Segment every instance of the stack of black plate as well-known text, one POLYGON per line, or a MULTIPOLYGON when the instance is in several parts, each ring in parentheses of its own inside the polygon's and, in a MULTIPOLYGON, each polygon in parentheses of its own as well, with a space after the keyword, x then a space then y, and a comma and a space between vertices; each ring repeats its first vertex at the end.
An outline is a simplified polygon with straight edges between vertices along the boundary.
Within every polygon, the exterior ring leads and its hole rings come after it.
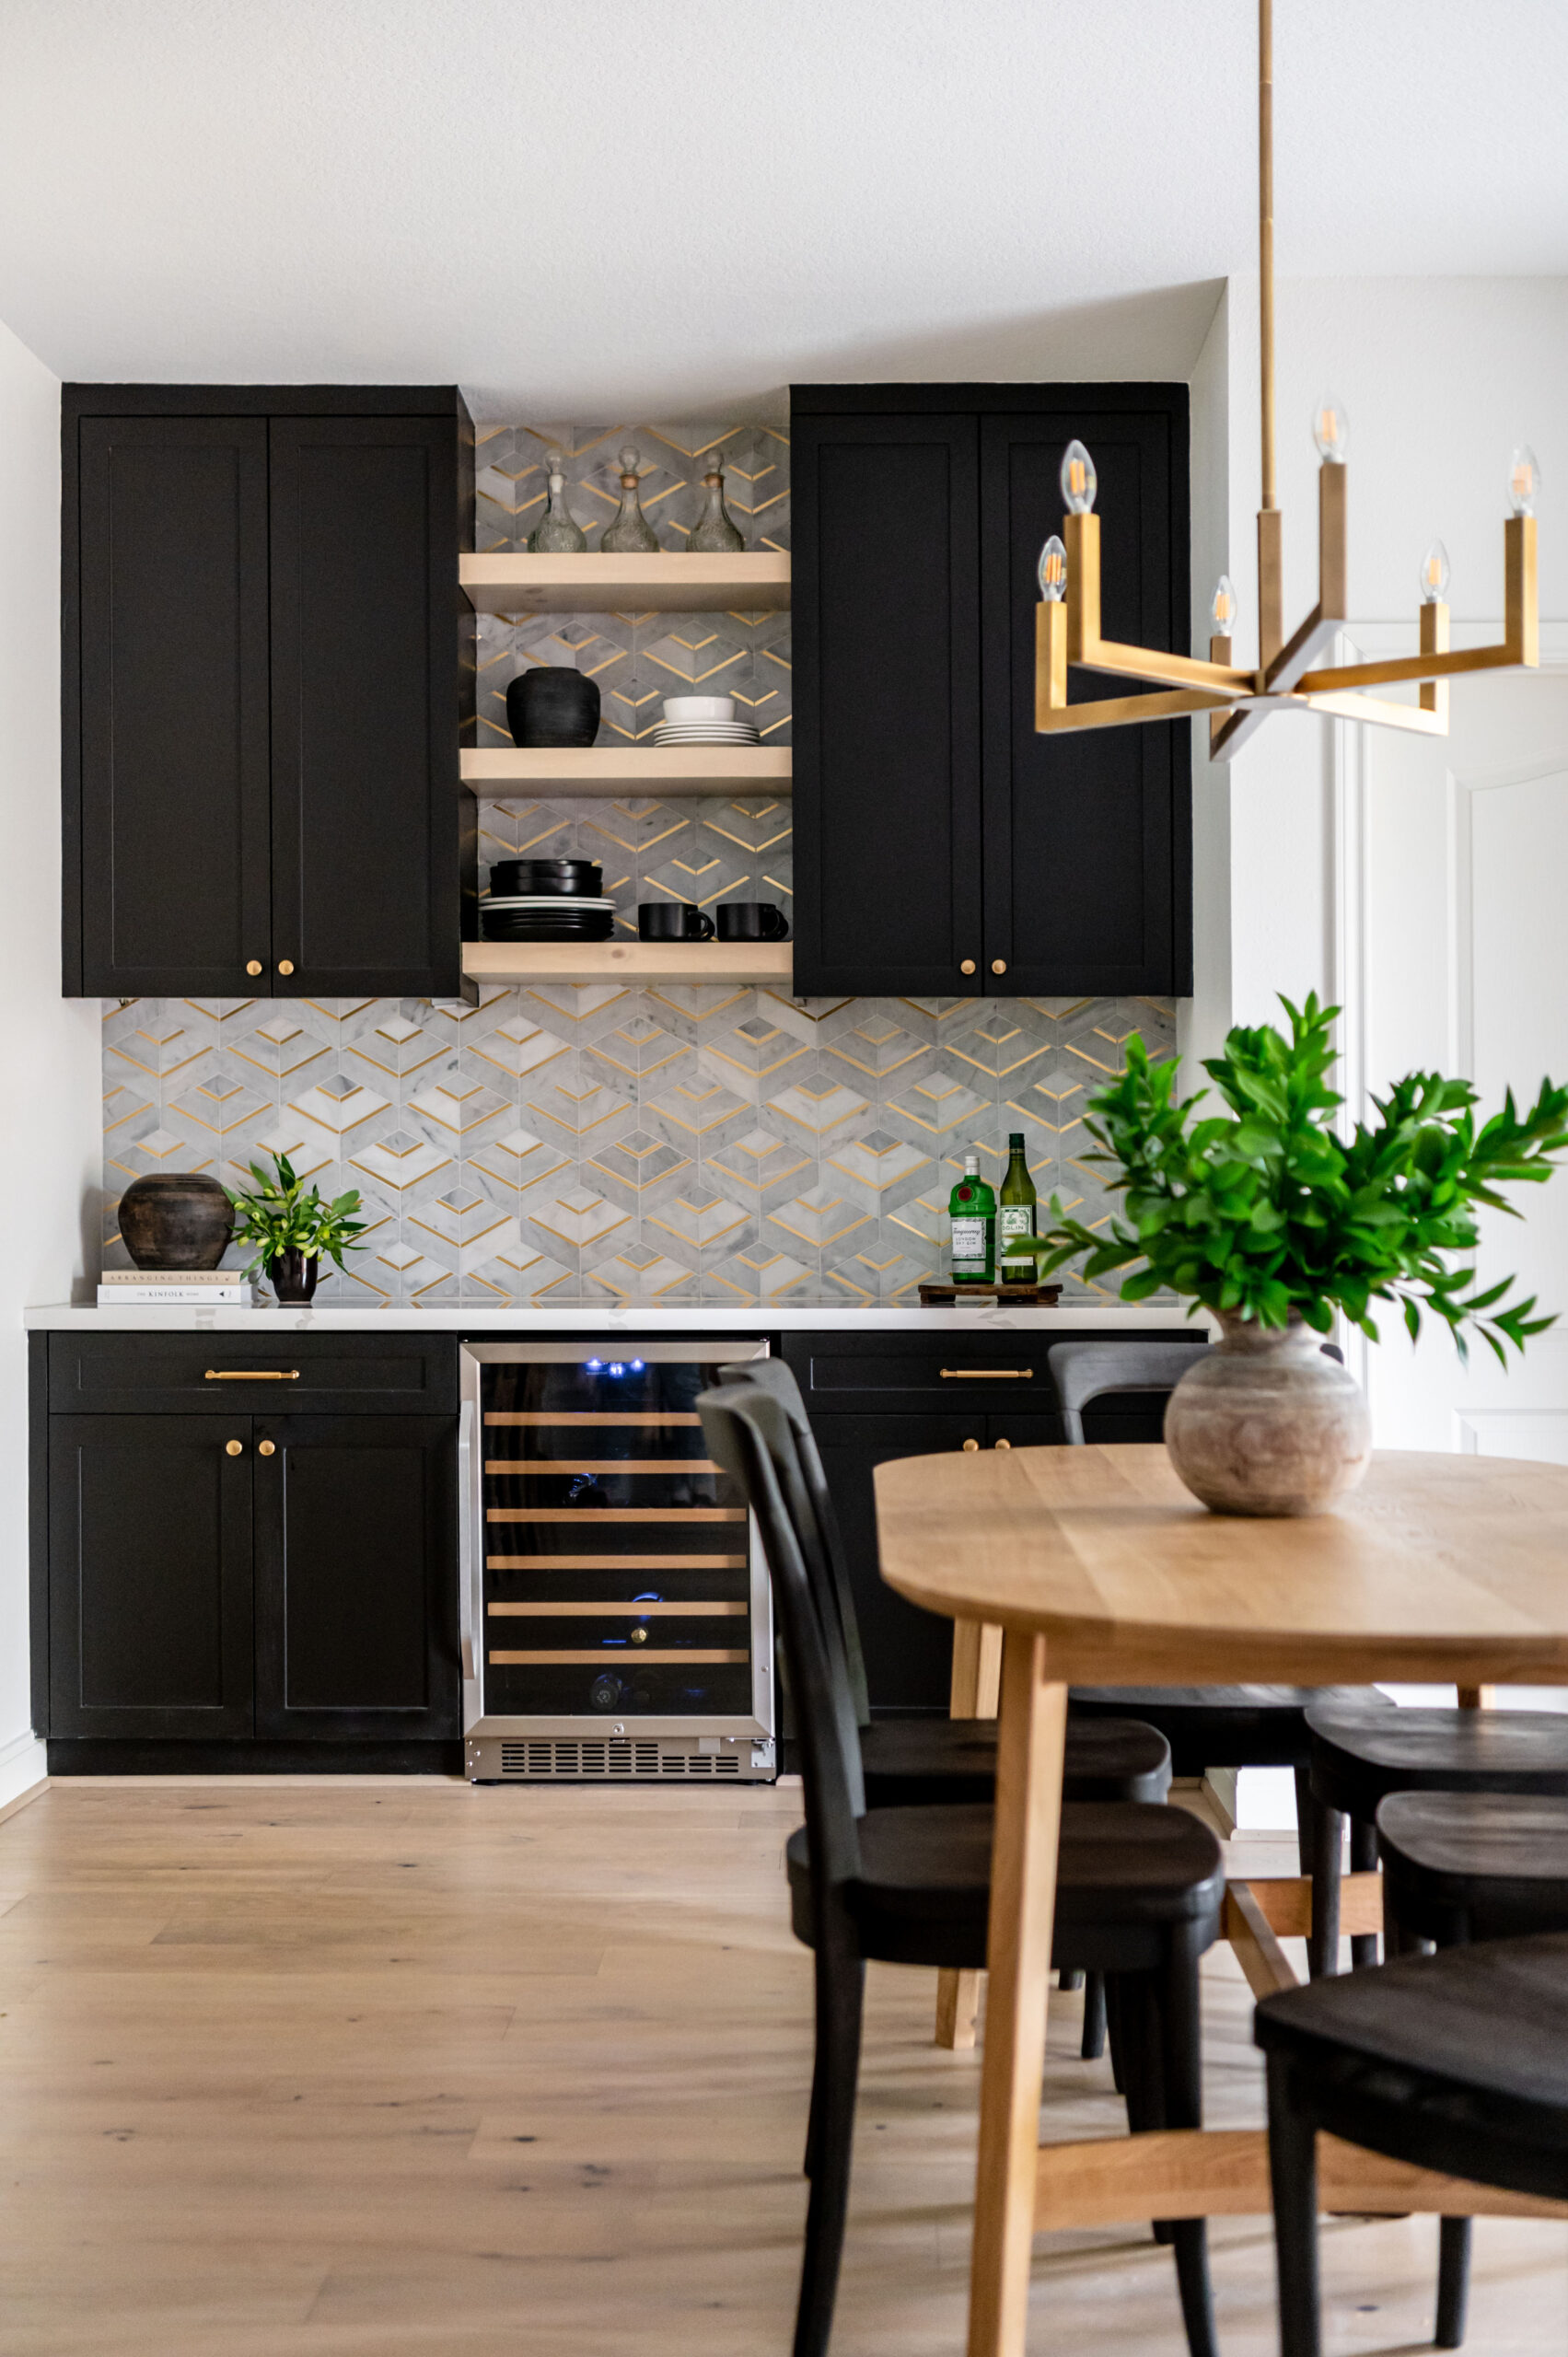
POLYGON ((602 874, 598 863, 571 859, 520 859, 499 862, 492 867, 489 896, 480 904, 483 938, 494 941, 549 941, 594 942, 612 937, 615 903, 601 894, 602 874))

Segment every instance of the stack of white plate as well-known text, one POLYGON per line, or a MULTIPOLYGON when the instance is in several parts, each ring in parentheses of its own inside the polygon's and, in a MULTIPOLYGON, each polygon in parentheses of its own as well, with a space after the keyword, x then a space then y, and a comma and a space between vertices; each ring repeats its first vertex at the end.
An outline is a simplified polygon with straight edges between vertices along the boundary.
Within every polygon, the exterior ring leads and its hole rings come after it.
POLYGON ((665 724, 656 728, 653 741, 659 746, 679 746, 711 745, 738 747, 760 744, 759 732, 754 726, 747 724, 700 726, 684 726, 665 724))
POLYGON ((755 725, 735 720, 735 699, 725 696, 668 697, 663 702, 664 722, 655 730, 654 742, 660 746, 751 746, 761 742, 755 725))

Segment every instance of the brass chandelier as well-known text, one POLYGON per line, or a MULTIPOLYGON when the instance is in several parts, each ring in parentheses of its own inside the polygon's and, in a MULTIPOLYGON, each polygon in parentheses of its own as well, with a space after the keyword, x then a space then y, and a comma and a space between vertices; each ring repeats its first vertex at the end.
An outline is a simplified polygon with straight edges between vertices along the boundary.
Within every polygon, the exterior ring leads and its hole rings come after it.
POLYGON ((1447 734, 1447 678, 1456 673, 1539 664, 1535 506, 1540 470, 1527 447, 1513 455, 1504 534, 1504 633, 1499 644, 1454 652, 1449 646, 1448 560, 1441 541, 1433 541, 1421 563, 1420 651, 1416 656, 1313 669, 1313 660, 1347 621, 1346 424, 1343 404, 1326 394, 1314 415, 1314 437, 1319 453, 1318 601, 1286 642, 1283 623, 1283 520, 1275 494, 1272 0, 1259 0, 1260 369, 1262 503, 1258 517, 1259 622, 1258 668, 1240 668, 1232 660, 1237 599, 1229 577, 1222 575, 1210 610, 1214 627, 1208 661, 1106 641, 1100 635, 1100 552, 1094 462, 1079 440, 1069 444, 1060 471, 1065 512, 1061 536, 1051 535, 1040 554, 1036 654, 1036 729, 1042 734, 1143 724, 1208 710, 1212 760, 1229 761, 1276 710, 1307 711, 1439 736, 1447 734), (1069 666, 1148 684, 1165 691, 1068 703, 1069 666), (1365 689, 1394 682, 1420 682, 1415 705, 1367 695, 1365 689))

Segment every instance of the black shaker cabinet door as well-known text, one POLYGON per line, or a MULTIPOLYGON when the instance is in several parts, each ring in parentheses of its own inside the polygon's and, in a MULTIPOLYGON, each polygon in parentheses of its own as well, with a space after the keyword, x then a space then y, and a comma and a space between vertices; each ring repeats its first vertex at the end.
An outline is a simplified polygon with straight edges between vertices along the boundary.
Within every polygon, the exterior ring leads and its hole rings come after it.
POLYGON ((457 441, 450 417, 286 417, 270 420, 273 928, 270 994, 458 995, 459 981, 459 636, 453 574, 459 508, 457 441))
POLYGON ((50 1425, 50 1734, 58 1736, 249 1737, 252 1732, 251 1446, 249 1416, 192 1415, 52 1417, 50 1425))
POLYGON ((255 1419, 255 1515, 258 1736, 316 1738, 454 1736, 460 1732, 460 1675, 456 1622, 456 1422, 450 1417, 300 1415, 255 1419))
POLYGON ((64 984, 67 994, 238 996, 252 993, 270 952, 269 853, 267 424, 257 417, 85 416, 77 424, 75 535, 68 507, 64 548, 68 611, 74 575, 79 589, 79 629, 66 632, 64 716, 67 778, 64 984), (79 799, 69 774, 79 764, 79 799))
POLYGON ((972 414, 801 416, 793 428, 794 533, 796 946, 794 987, 797 993, 960 993, 975 990, 981 946, 979 659, 978 421, 972 414))
MULTIPOLYGON (((1074 435, 1089 446, 1098 472, 1101 526, 1102 634, 1110 641, 1188 651, 1185 415, 1171 406, 1099 407, 1090 386, 1083 402, 1052 413, 990 415, 981 420, 981 544, 984 676, 985 990, 1009 995, 1181 993, 1191 990, 1191 721, 1045 737, 1034 729, 1037 564, 1042 540, 1061 528, 1060 459, 1074 435)), ((1073 702, 1135 692, 1126 681, 1074 669, 1069 676, 1073 702)))
POLYGON ((812 1426, 845 1545, 873 1713, 947 1714, 950 1702, 952 1623, 943 1616, 926 1612, 898 1595, 880 1576, 873 1477, 876 1466, 907 1457, 960 1450, 969 1440, 986 1445, 987 1418, 966 1411, 943 1414, 812 1416, 812 1426))

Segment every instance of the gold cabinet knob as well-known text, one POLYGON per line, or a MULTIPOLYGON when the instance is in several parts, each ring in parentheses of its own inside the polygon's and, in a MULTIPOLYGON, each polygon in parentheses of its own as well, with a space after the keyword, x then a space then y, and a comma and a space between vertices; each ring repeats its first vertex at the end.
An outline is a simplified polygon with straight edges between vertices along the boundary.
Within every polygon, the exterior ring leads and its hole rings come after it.
MULTIPOLYGON (((1003 1438, 996 1441, 994 1447, 999 1450, 1010 1450, 1012 1445, 1009 1440, 1003 1438)), ((263 1443, 263 1448, 267 1446, 263 1443)))
POLYGON ((999 958, 992 960, 992 970, 994 974, 1001 975, 1006 971, 1006 961, 999 958))
POLYGON ((980 1445, 976 1438, 966 1438, 962 1444, 963 1451, 968 1452, 978 1451, 980 1445))
MULTIPOLYGON (((259 1445, 259 1454, 268 1458, 275 1453, 275 1445, 271 1439, 261 1441, 259 1445)), ((1005 1442, 998 1446, 1008 1446, 1005 1442)))
POLYGON ((960 962, 960 972, 966 975, 972 975, 976 970, 976 961, 971 958, 966 958, 960 962))
POLYGON ((645 1627, 634 1627, 630 1633, 630 1642, 634 1644, 646 1644, 648 1638, 648 1632, 645 1627))
POLYGON ((254 977, 261 975, 263 970, 261 960, 251 959, 247 962, 245 970, 248 975, 254 977))
POLYGON ((243 1453, 243 1444, 237 1439, 231 1439, 226 1445, 226 1453, 231 1457, 237 1457, 243 1453))
POLYGON ((291 976, 295 970, 294 962, 285 958, 278 962, 277 970, 281 975, 291 976))

